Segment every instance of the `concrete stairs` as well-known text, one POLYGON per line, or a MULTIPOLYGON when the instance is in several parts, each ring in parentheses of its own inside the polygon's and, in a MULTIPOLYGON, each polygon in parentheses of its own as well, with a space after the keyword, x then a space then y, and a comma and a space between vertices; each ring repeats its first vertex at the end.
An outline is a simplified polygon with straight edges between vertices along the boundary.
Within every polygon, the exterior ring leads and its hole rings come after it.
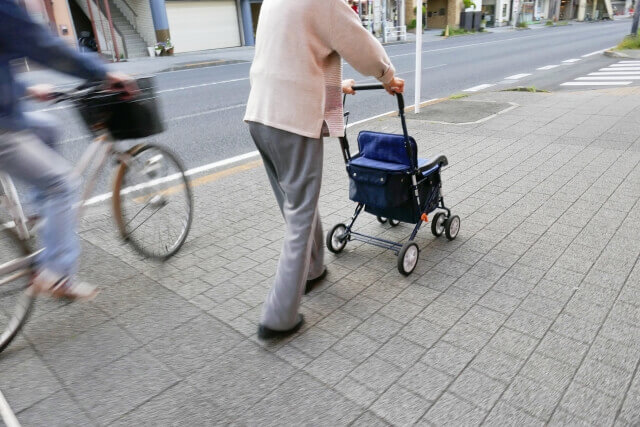
POLYGON ((124 41, 126 48, 126 57, 131 58, 148 57, 147 45, 140 35, 137 32, 114 2, 110 0, 109 2, 111 15, 114 27, 121 35, 124 41))

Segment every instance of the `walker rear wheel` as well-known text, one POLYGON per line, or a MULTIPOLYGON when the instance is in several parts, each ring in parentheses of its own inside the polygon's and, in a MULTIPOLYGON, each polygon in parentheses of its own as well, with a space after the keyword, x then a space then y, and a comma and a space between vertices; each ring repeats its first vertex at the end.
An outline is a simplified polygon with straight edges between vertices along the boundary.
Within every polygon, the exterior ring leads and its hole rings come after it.
POLYGON ((414 270, 416 268, 419 257, 419 248, 417 244, 411 241, 407 241, 402 247, 398 254, 397 262, 397 266, 400 273, 406 276, 410 275, 414 270))
POLYGON ((394 227, 398 226, 400 223, 401 222, 393 219, 389 219, 388 221, 391 226, 394 227))
POLYGON ((379 216, 376 217, 379 223, 384 224, 387 222, 387 218, 379 216))
POLYGON ((345 224, 339 223, 334 226, 326 235, 326 245, 330 252, 337 254, 341 252, 347 244, 348 238, 346 234, 347 228, 345 224))
POLYGON ((443 212, 438 212, 433 218, 431 224, 431 228, 432 234, 436 237, 440 237, 445 231, 446 214, 443 212))

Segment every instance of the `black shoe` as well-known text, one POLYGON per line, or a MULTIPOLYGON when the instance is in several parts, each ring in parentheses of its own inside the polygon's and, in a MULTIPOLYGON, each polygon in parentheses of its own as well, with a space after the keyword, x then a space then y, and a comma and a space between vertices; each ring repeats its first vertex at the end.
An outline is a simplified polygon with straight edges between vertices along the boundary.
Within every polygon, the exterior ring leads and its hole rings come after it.
POLYGON ((305 294, 307 294, 320 282, 325 278, 327 274, 327 270, 326 266, 325 266, 321 274, 317 277, 313 279, 307 280, 305 290, 305 294))
POLYGON ((304 316, 301 314, 299 314, 299 319, 296 325, 290 329, 286 330, 274 330, 267 327, 259 324, 257 334, 260 339, 266 340, 268 339, 283 338, 290 335, 296 333, 300 329, 304 322, 304 316))

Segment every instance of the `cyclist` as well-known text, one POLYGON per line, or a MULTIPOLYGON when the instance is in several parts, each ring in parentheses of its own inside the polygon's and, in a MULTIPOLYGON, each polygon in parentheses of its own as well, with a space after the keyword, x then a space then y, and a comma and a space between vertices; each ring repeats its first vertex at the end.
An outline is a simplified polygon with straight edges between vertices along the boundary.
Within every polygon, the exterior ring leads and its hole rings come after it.
POLYGON ((51 99, 51 88, 43 85, 28 89, 16 81, 10 67, 10 60, 26 57, 57 71, 92 81, 106 81, 110 88, 124 88, 128 91, 135 91, 135 83, 125 74, 109 72, 97 58, 79 54, 67 46, 64 41, 51 34, 49 30, 33 21, 26 12, 12 0, 0 0, 0 170, 32 186, 36 191, 39 213, 44 221, 41 236, 44 249, 37 261, 36 271, 32 279, 30 289, 33 294, 42 294, 79 300, 92 299, 97 293, 97 287, 74 279, 80 248, 76 231, 77 213, 74 207, 78 199, 79 177, 73 176, 71 165, 52 149, 54 134, 51 123, 35 118, 24 112, 20 98, 27 94, 41 100, 51 99))

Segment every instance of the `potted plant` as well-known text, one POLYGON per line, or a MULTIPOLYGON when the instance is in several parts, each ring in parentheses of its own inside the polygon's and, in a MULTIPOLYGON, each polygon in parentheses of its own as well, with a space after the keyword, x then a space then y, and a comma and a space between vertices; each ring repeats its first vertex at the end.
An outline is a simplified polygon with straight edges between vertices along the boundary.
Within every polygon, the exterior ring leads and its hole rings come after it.
POLYGON ((168 56, 173 55, 174 50, 174 46, 172 44, 170 39, 167 39, 167 41, 157 43, 155 47, 156 56, 168 56))

